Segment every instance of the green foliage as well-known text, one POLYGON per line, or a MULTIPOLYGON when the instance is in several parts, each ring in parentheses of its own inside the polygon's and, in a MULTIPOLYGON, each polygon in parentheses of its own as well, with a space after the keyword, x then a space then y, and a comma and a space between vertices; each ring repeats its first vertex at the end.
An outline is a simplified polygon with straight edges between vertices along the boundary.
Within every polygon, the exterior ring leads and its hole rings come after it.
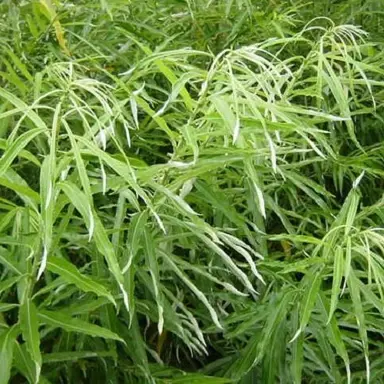
POLYGON ((192 0, 4 1, 0 7, 0 383, 273 383, 336 383, 383 382, 384 276, 383 118, 384 96, 384 8, 381 1, 192 0))

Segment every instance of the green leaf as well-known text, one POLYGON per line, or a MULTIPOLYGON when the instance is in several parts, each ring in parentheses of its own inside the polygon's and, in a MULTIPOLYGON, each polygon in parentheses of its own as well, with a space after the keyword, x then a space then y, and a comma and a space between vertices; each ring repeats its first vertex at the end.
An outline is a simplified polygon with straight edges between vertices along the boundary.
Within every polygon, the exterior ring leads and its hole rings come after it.
POLYGON ((333 276, 332 289, 331 304, 329 313, 328 322, 330 321, 337 306, 338 300, 339 294, 340 296, 341 287, 340 287, 342 279, 344 262, 343 252, 342 248, 338 245, 334 254, 333 276))
MULTIPOLYGON (((292 302, 295 298, 297 292, 290 291, 281 293, 279 298, 273 297, 265 312, 265 325, 262 329, 262 334, 259 332, 254 332, 252 336, 247 343, 246 347, 241 352, 235 361, 228 367, 226 365, 226 372, 225 376, 233 379, 238 380, 247 373, 254 367, 261 362, 264 356, 270 353, 270 342, 281 323, 284 321, 290 311, 292 304, 292 302)), ((246 318, 249 318, 249 313, 246 318)))
POLYGON ((369 382, 370 369, 369 358, 369 347, 367 329, 365 318, 365 313, 361 299, 360 293, 360 289, 358 279, 352 269, 349 274, 348 281, 348 287, 350 292, 353 305, 353 310, 356 320, 363 347, 366 366, 367 382, 369 382))
POLYGON ((216 312, 203 292, 200 291, 182 271, 164 251, 162 255, 165 260, 171 268, 176 274, 188 287, 204 305, 208 310, 213 322, 218 328, 218 329, 222 329, 222 325, 220 323, 216 312))
POLYGON ((322 270, 317 271, 319 272, 313 273, 309 273, 306 277, 302 286, 304 291, 303 298, 301 305, 301 314, 300 325, 298 330, 292 339, 291 342, 295 340, 305 329, 309 321, 319 293, 320 288, 322 281, 322 270))
POLYGON ((118 335, 111 331, 107 329, 87 322, 79 319, 71 317, 62 312, 57 311, 53 312, 52 311, 40 310, 38 315, 42 322, 52 327, 57 328, 61 328, 69 332, 73 332, 88 335, 94 337, 100 337, 106 339, 110 339, 119 341, 124 342, 118 335))
POLYGON ((163 330, 164 317, 163 316, 164 309, 163 304, 163 298, 160 281, 158 261, 157 260, 157 255, 155 251, 154 240, 151 235, 151 234, 146 227, 144 230, 144 245, 146 260, 152 279, 153 286, 158 309, 158 315, 159 319, 158 324, 158 330, 160 335, 163 330))
MULTIPOLYGON (((16 107, 19 111, 24 113, 25 117, 26 116, 35 124, 36 128, 41 130, 41 132, 47 130, 47 127, 43 120, 39 116, 39 115, 32 110, 26 103, 14 95, 10 92, 0 87, 0 96, 16 107)), ((28 134, 24 137, 29 137, 31 134, 28 132, 25 133, 28 134)), ((36 130, 31 130, 34 131, 36 130)))
MULTIPOLYGON (((23 150, 19 152, 19 157, 25 159, 29 161, 40 168, 41 164, 36 156, 34 155, 30 152, 26 150, 23 150)), ((7 149, 8 145, 7 146, 7 141, 4 139, 0 139, 0 149, 5 150, 7 149)))
MULTIPOLYGON (((99 251, 105 258, 110 269, 121 289, 123 286, 123 275, 120 268, 114 248, 107 235, 105 228, 99 218, 93 214, 92 206, 86 195, 75 185, 68 181, 59 183, 60 188, 62 188, 64 192, 68 197, 70 201, 81 214, 89 230, 90 235, 89 240, 94 234, 94 240, 99 251)), ((126 294, 124 290, 122 294, 126 294)))
POLYGON ((13 309, 18 307, 19 306, 18 304, 14 304, 0 303, 0 313, 2 312, 6 312, 13 309))
POLYGON ((92 278, 80 273, 74 265, 67 261, 63 258, 53 257, 53 256, 48 259, 47 266, 48 270, 61 276, 63 280, 70 284, 74 284, 80 289, 85 292, 90 292, 94 293, 98 296, 107 297, 112 303, 116 305, 115 301, 111 293, 101 284, 97 282, 92 278))
POLYGON ((14 326, 4 331, 0 334, 0 365, 1 369, 0 380, 0 384, 8 384, 11 376, 11 372, 13 359, 13 353, 17 335, 18 335, 18 326, 14 326))
POLYGON ((114 354, 109 351, 69 351, 67 352, 58 352, 46 354, 43 357, 43 362, 46 364, 57 364, 57 363, 70 361, 75 362, 82 359, 97 358, 112 357, 114 354))
MULTIPOLYGON (((351 381, 351 377, 350 362, 346 346, 343 340, 343 336, 335 317, 331 317, 327 322, 328 324, 327 328, 327 332, 329 336, 330 341, 336 350, 339 356, 343 359, 346 368, 347 376, 347 380, 349 384, 351 381)), ((321 301, 324 308, 324 319, 326 315, 329 318, 328 312, 329 314, 329 305, 323 292, 321 295, 321 301)))
POLYGON ((0 282, 0 293, 1 293, 12 287, 15 284, 22 278, 25 276, 23 275, 17 275, 19 276, 12 277, 3 281, 0 282))
MULTIPOLYGON (((302 377, 304 362, 304 336, 302 333, 292 344, 292 371, 293 379, 295 384, 302 384, 302 377)), ((294 325, 295 327, 299 325, 300 313, 299 308, 293 313, 294 325)))
POLYGON ((33 77, 28 70, 25 64, 22 63, 22 62, 14 52, 10 49, 5 48, 5 51, 9 56, 12 60, 14 64, 28 81, 31 82, 33 82, 33 77))
POLYGON ((37 378, 40 376, 40 372, 42 364, 42 358, 40 350, 40 346, 39 323, 37 314, 37 310, 31 299, 26 298, 20 306, 19 313, 19 320, 23 338, 26 344, 27 349, 30 355, 36 366, 37 378))
POLYGON ((36 364, 33 361, 30 355, 27 351, 26 344, 21 345, 16 341, 16 346, 14 352, 14 364, 18 371, 27 379, 29 383, 36 383, 39 381, 36 364))
MULTIPOLYGON (((36 128, 28 131, 19 136, 16 140, 7 147, 3 155, 0 160, 0 178, 7 171, 14 160, 20 154, 27 144, 44 131, 44 129, 40 128, 36 128)), ((1 96, 1 91, 0 94, 1 96)))
POLYGON ((89 231, 89 238, 91 238, 94 232, 95 222, 94 224, 94 219, 91 202, 87 198, 85 194, 73 183, 67 180, 68 181, 58 183, 57 186, 62 189, 67 196, 69 200, 79 212, 82 216, 89 231))

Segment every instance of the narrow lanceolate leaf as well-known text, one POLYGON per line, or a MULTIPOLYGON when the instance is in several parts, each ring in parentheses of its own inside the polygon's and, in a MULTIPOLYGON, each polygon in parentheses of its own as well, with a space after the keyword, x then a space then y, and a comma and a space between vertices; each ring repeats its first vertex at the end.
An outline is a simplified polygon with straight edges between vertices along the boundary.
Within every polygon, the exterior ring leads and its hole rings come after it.
POLYGON ((144 211, 136 214, 132 217, 129 229, 127 243, 129 255, 128 266, 127 268, 129 268, 133 258, 137 253, 139 249, 142 244, 143 235, 146 223, 148 219, 148 211, 144 211))
POLYGON ((352 243, 351 238, 349 235, 346 240, 345 258, 344 269, 344 283, 342 291, 342 295, 343 294, 346 288, 349 276, 350 270, 351 272, 352 252, 352 243))
POLYGON ((369 349, 367 327, 365 318, 365 314, 362 301, 361 300, 360 289, 360 285, 354 271, 349 272, 348 282, 348 286, 350 293, 352 301, 353 307, 353 311, 355 316, 359 331, 360 337, 362 342, 365 360, 366 366, 367 381, 369 384, 370 380, 369 378, 370 372, 369 349))
POLYGON ((341 291, 341 287, 340 287, 342 279, 343 274, 344 260, 342 247, 338 246, 334 254, 333 276, 332 289, 331 303, 330 308, 328 322, 330 321, 337 306, 339 296, 341 291))
POLYGON ((90 239, 94 231, 94 218, 91 206, 91 202, 87 198, 86 196, 76 185, 69 181, 68 181, 58 183, 58 187, 62 189, 67 196, 70 201, 79 212, 81 214, 88 229, 90 239))
POLYGON ((79 289, 85 292, 90 292, 94 293, 99 296, 107 297, 111 302, 115 304, 115 301, 111 293, 101 284, 97 282, 92 278, 80 273, 78 269, 72 264, 63 258, 54 257, 50 257, 47 266, 48 270, 61 276, 62 279, 68 283, 76 285, 79 289))
POLYGON ((348 133, 350 137, 359 148, 360 145, 356 136, 355 130, 351 116, 351 112, 349 108, 349 105, 347 93, 340 80, 340 77, 334 72, 332 67, 328 61, 323 57, 323 63, 328 73, 323 70, 323 77, 329 87, 335 98, 338 106, 340 108, 341 116, 342 117, 346 118, 346 124, 348 133))
POLYGON ((348 354, 346 346, 343 340, 341 332, 339 327, 335 318, 332 318, 330 324, 329 330, 330 338, 330 342, 332 343, 336 350, 339 355, 343 360, 344 362, 347 375, 347 380, 348 384, 351 383, 351 374, 350 363, 348 354))
POLYGON ((18 332, 17 327, 15 326, 1 332, 0 337, 0 380, 0 384, 8 384, 11 376, 12 363, 13 359, 13 355, 15 343, 18 332))
POLYGON ((146 260, 147 264, 149 268, 152 279, 158 311, 158 315, 159 319, 158 324, 158 329, 160 335, 163 329, 164 319, 163 314, 164 310, 163 307, 163 303, 160 280, 158 263, 154 245, 154 240, 151 235, 147 227, 144 231, 144 240, 146 260))
MULTIPOLYGON (((350 383, 351 381, 351 376, 350 363, 348 354, 346 346, 343 340, 342 334, 335 317, 332 317, 329 324, 327 328, 330 342, 331 342, 339 356, 343 359, 345 365, 347 376, 347 382, 350 383)), ((326 299, 324 295, 321 295, 322 302, 324 309, 325 315, 328 310, 328 307, 326 299)))
POLYGON ((14 304, 0 303, 0 313, 2 312, 6 312, 15 308, 19 306, 18 304, 14 304))
POLYGON ((158 184, 154 184, 154 188, 161 192, 174 202, 176 204, 177 208, 180 208, 181 213, 183 213, 189 215, 197 215, 197 213, 190 207, 188 203, 184 201, 181 197, 173 193, 168 189, 158 184))
POLYGON ((129 312, 129 301, 128 294, 124 287, 124 277, 120 267, 114 247, 109 239, 106 231, 101 221, 92 211, 91 204, 84 193, 74 184, 67 181, 65 182, 59 183, 59 185, 72 203, 82 216, 89 230, 89 234, 94 234, 94 240, 98 250, 104 257, 108 265, 109 269, 114 276, 124 298, 124 304, 129 312))
POLYGON ((124 298, 124 303, 127 309, 129 308, 128 303, 128 295, 124 287, 124 278, 121 270, 119 264, 114 248, 101 221, 98 217, 95 217, 95 242, 98 250, 104 257, 107 263, 108 267, 115 279, 119 286, 124 298))
POLYGON ((354 190, 352 190, 349 195, 346 203, 344 204, 348 206, 347 215, 345 221, 345 236, 347 236, 351 230, 357 213, 359 201, 360 201, 360 197, 358 193, 354 190))
POLYGON ((20 305, 19 314, 19 320, 23 338, 27 346, 27 350, 35 364, 37 375, 39 378, 42 362, 42 358, 40 350, 40 345, 39 324, 36 307, 31 299, 25 299, 24 303, 20 305))
MULTIPOLYGON (((88 228, 90 233, 94 233, 94 240, 99 251, 104 257, 108 265, 109 269, 115 278, 125 298, 127 297, 127 293, 124 288, 124 280, 114 248, 101 221, 92 211, 91 204, 84 193, 74 184, 67 181, 58 184, 63 190, 71 202, 80 213, 82 216, 88 228)), ((128 310, 127 302, 129 301, 125 300, 125 304, 128 310)))
POLYGON ((62 312, 56 311, 55 312, 51 311, 41 310, 38 315, 41 321, 42 322, 52 327, 57 328, 61 328, 68 332, 73 332, 88 335, 94 337, 100 337, 106 339, 110 339, 124 342, 117 334, 113 332, 106 328, 101 327, 97 325, 75 318, 69 316, 62 312))
POLYGON ((259 178, 253 165, 251 161, 247 161, 245 164, 247 173, 250 180, 250 184, 251 184, 254 190, 257 199, 258 205, 257 203, 258 209, 263 218, 266 219, 266 211, 265 202, 262 190, 260 186, 260 183, 259 178))
POLYGON ((14 160, 26 146, 27 144, 44 131, 44 129, 39 128, 35 128, 24 133, 17 138, 10 146, 6 148, 0 160, 0 176, 2 176, 8 169, 11 165, 14 160))
POLYGON ((130 318, 130 324, 132 324, 134 313, 135 315, 135 298, 134 294, 135 288, 135 258, 142 244, 143 234, 148 217, 148 211, 144 211, 134 215, 132 218, 130 223, 126 245, 127 251, 126 250, 127 255, 124 261, 124 265, 122 273, 124 274, 124 286, 127 293, 126 296, 126 306, 128 310, 130 318))
POLYGON ((236 380, 240 380, 243 375, 250 371, 252 367, 253 367, 262 360, 264 356, 270 352, 270 343, 273 338, 276 331, 280 325, 291 311, 291 307, 292 303, 295 298, 293 291, 287 291, 277 300, 272 299, 267 311, 265 313, 266 322, 262 330, 262 334, 255 332, 247 343, 245 347, 241 352, 241 357, 231 364, 226 375, 236 380))
POLYGON ((14 365, 21 374, 27 379, 29 383, 38 383, 39 381, 37 368, 30 355, 27 350, 26 345, 16 342, 14 353, 14 365))
POLYGON ((40 177, 40 187, 41 205, 42 227, 43 250, 42 254, 39 268, 37 276, 38 281, 44 272, 52 239, 53 227, 53 210, 52 201, 54 197, 54 187, 52 181, 52 171, 50 168, 50 162, 48 157, 45 157, 41 168, 40 177))
POLYGON ((214 242, 206 236, 198 234, 196 235, 210 248, 221 257, 224 263, 228 266, 231 271, 244 285, 249 291, 249 292, 256 293, 256 292, 246 273, 241 270, 227 253, 214 242))
MULTIPOLYGON (((79 176, 80 183, 82 187, 90 205, 93 205, 92 197, 91 188, 87 171, 86 166, 80 152, 79 145, 74 134, 73 134, 69 125, 65 120, 62 120, 62 124, 66 129, 68 136, 70 140, 73 151, 73 156, 76 163, 76 170, 79 176)), ((94 146, 98 149, 97 145, 94 146)))
MULTIPOLYGON (((78 137, 79 142, 83 144, 93 153, 91 154, 97 155, 101 160, 118 174, 123 177, 129 186, 134 190, 137 195, 141 197, 157 221, 159 225, 163 232, 165 232, 163 224, 159 216, 152 205, 151 201, 144 190, 142 188, 137 182, 134 171, 131 166, 129 162, 122 162, 117 160, 113 157, 103 151, 96 145, 92 142, 81 137, 78 137)), ((87 192, 85 188, 84 182, 82 182, 83 187, 86 193, 87 192)), ((77 164, 82 164, 79 160, 77 164)), ((76 156, 76 150, 75 153, 76 156)))
POLYGON ((25 202, 25 204, 32 207, 37 211, 37 206, 40 200, 39 194, 32 190, 24 179, 19 176, 12 168, 8 168, 8 169, 3 175, 0 179, 0 185, 12 190, 14 193, 18 194, 21 199, 25 202))
POLYGON ((240 123, 233 112, 232 113, 231 107, 223 97, 214 96, 216 97, 212 97, 212 101, 216 109, 219 113, 223 120, 226 127, 227 127, 228 133, 233 135, 233 139, 234 143, 237 140, 238 134, 237 130, 240 130, 240 123))
POLYGON ((48 252, 49 246, 48 244, 44 244, 41 258, 40 265, 37 276, 37 280, 39 280, 45 270, 48 258, 48 252))
POLYGON ((97 358, 108 357, 113 357, 113 353, 110 351, 70 351, 66 352, 57 352, 44 355, 43 360, 44 363, 51 363, 55 364, 57 363, 71 361, 75 362, 81 359, 97 358))
POLYGON ((47 129, 47 127, 43 120, 39 117, 39 115, 35 112, 23 101, 10 92, 9 92, 2 88, 0 88, 0 97, 6 100, 17 108, 35 124, 36 128, 40 128, 43 131, 47 129))
POLYGON ((170 257, 169 258, 165 252, 161 254, 171 268, 176 274, 188 287, 204 305, 208 310, 213 322, 219 329, 223 329, 220 323, 216 312, 209 302, 207 298, 192 282, 183 272, 173 261, 170 257))
MULTIPOLYGON (((302 384, 302 376, 304 356, 304 334, 300 334, 292 344, 292 372, 294 384, 302 384)), ((298 325, 300 314, 300 309, 298 308, 293 314, 293 319, 294 327, 298 325)))
POLYGON ((50 152, 49 156, 46 156, 42 164, 40 174, 40 185, 41 207, 41 213, 43 228, 42 238, 43 242, 43 252, 37 276, 37 280, 39 280, 45 270, 49 253, 50 253, 51 248, 54 220, 53 218, 55 206, 56 189, 55 186, 56 163, 57 141, 57 136, 59 131, 60 125, 61 103, 58 103, 55 110, 53 120, 49 143, 50 148, 50 152))
POLYGON ((12 277, 1 282, 0 283, 0 294, 10 288, 20 280, 23 276, 24 275, 17 275, 19 276, 12 277))
MULTIPOLYGON (((26 150, 22 150, 19 154, 19 157, 29 161, 35 165, 39 167, 41 165, 39 160, 35 155, 30 152, 26 150)), ((1 150, 5 150, 7 147, 7 140, 5 139, 0 139, 0 148, 1 150)))
POLYGON ((305 329, 309 321, 314 307, 317 299, 321 284, 322 280, 321 270, 316 273, 307 275, 306 282, 303 286, 304 291, 303 300, 301 304, 301 313, 300 326, 298 330, 292 339, 291 342, 295 340, 305 329))

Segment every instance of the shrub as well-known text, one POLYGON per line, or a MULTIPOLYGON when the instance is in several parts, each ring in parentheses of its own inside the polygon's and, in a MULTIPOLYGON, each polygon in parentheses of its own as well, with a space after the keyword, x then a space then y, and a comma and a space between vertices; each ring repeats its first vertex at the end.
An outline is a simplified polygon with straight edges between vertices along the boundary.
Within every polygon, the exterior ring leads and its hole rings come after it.
POLYGON ((46 0, 17 2, 6 0, 0 6, 1 21, 0 120, 0 273, 0 345, 1 383, 13 382, 48 383, 100 382, 155 383, 276 383, 380 382, 382 377, 384 274, 383 251, 383 93, 382 14, 379 1, 316 2, 311 4, 295 1, 121 1, 79 2, 46 0))

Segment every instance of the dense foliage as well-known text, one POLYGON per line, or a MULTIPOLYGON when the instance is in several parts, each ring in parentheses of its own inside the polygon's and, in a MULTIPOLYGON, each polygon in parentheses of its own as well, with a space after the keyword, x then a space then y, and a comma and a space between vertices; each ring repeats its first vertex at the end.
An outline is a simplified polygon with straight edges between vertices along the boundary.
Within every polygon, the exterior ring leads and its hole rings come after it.
POLYGON ((0 8, 0 383, 318 383, 384 382, 384 85, 384 5, 382 0, 145 0, 2 0, 0 8))

